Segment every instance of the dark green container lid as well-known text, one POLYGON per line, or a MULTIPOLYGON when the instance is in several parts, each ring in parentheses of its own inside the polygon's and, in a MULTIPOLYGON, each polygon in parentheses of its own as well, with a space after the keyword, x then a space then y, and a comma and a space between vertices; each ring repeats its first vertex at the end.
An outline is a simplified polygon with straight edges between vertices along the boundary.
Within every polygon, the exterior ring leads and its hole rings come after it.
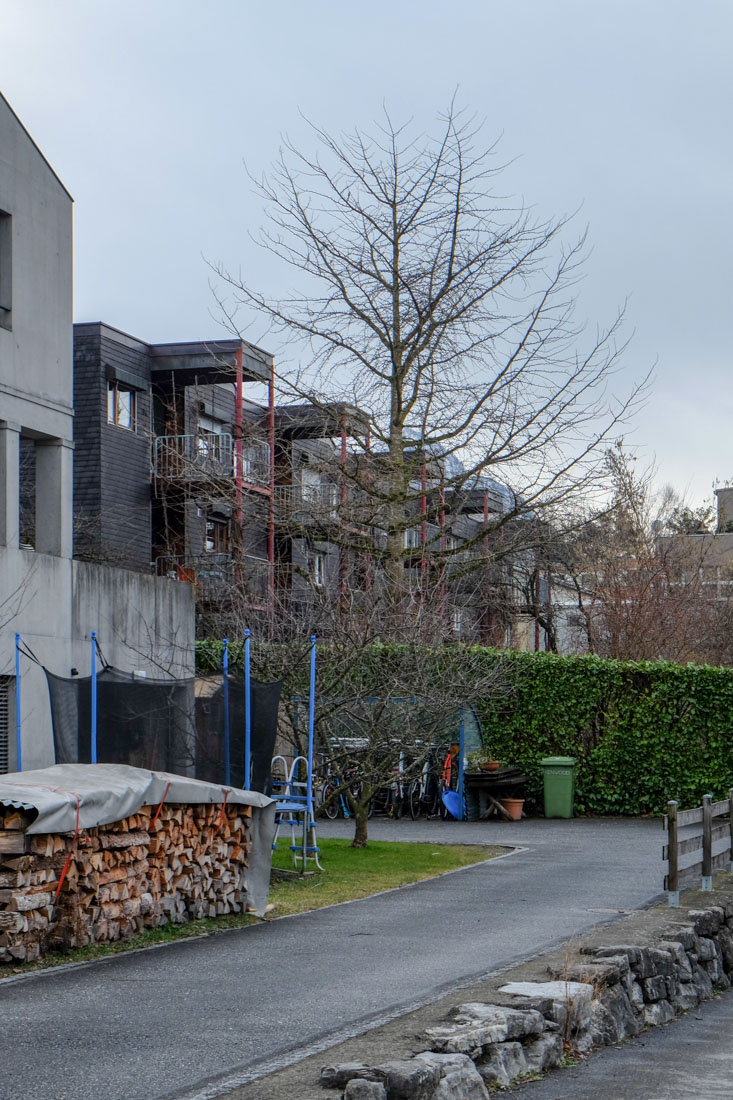
POLYGON ((540 762, 540 766, 555 767, 570 767, 576 765, 576 758, 561 756, 543 758, 540 762))

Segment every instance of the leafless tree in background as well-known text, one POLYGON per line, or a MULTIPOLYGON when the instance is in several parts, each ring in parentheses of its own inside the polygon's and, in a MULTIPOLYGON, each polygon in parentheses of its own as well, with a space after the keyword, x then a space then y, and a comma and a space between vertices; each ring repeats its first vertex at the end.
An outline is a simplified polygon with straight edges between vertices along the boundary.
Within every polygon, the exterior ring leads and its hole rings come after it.
POLYGON ((345 471, 356 490, 368 492, 371 524, 382 532, 375 553, 385 580, 385 604, 404 607, 406 533, 418 518, 433 529, 430 557, 439 564, 471 546, 449 547, 441 514, 445 501, 468 497, 491 478, 512 489, 472 537, 477 546, 490 534, 494 561, 528 548, 537 526, 520 520, 540 517, 558 524, 574 500, 595 490, 602 472, 602 455, 642 398, 643 384, 617 400, 611 390, 620 362, 620 316, 607 331, 588 337, 574 318, 574 288, 582 262, 583 240, 564 245, 565 218, 543 222, 497 193, 501 171, 494 148, 479 148, 480 130, 451 106, 435 139, 394 124, 387 113, 373 135, 355 133, 336 138, 313 126, 317 151, 310 155, 287 142, 275 169, 257 183, 271 219, 261 243, 299 276, 299 288, 283 299, 266 296, 244 279, 221 269, 220 302, 235 331, 238 308, 264 316, 271 334, 291 340, 305 365, 287 378, 289 392, 320 410, 336 399, 359 410, 363 422, 351 425, 352 457, 345 471))
POLYGON ((669 487, 659 493, 654 490, 654 469, 637 470, 634 458, 620 445, 607 452, 606 464, 614 492, 606 510, 581 523, 572 538, 547 540, 545 554, 547 572, 555 578, 555 605, 549 613, 557 618, 560 596, 568 609, 573 604, 577 649, 619 659, 718 662, 723 654, 720 644, 720 628, 730 617, 729 585, 731 572, 720 578, 714 538, 709 529, 710 509, 690 510, 669 487), (717 584, 711 584, 711 570, 716 574, 717 584))

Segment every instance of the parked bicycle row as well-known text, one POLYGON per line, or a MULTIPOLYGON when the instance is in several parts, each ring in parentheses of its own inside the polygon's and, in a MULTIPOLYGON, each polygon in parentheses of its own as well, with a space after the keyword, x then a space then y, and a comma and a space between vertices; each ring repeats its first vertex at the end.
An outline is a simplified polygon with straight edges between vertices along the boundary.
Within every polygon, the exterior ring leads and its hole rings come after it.
POLYGON ((409 815, 414 821, 423 815, 445 819, 448 815, 443 799, 444 792, 456 788, 457 780, 456 745, 449 750, 431 751, 423 761, 407 761, 401 753, 398 766, 392 770, 391 779, 374 788, 374 782, 364 783, 363 764, 358 759, 346 760, 340 766, 334 763, 322 764, 321 769, 314 777, 314 789, 316 812, 330 820, 353 817, 357 806, 365 796, 365 790, 374 792, 368 797, 368 816, 379 815, 398 819, 409 815))

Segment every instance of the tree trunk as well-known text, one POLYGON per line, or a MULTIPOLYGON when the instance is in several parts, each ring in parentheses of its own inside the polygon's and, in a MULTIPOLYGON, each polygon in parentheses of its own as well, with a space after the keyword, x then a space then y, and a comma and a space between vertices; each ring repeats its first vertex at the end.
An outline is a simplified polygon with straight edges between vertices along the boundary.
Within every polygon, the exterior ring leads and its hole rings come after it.
POLYGON ((351 846, 355 848, 366 848, 368 840, 368 803, 363 805, 356 805, 354 812, 354 835, 351 846))

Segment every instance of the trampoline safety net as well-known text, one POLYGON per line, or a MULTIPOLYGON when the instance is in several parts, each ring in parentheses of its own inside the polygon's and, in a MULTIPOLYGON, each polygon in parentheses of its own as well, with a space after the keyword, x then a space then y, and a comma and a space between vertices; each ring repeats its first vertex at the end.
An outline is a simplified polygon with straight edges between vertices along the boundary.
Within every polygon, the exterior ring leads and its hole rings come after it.
MULTIPOLYGON (((206 698, 195 698, 195 679, 167 680, 143 679, 109 666, 97 674, 97 759, 99 763, 122 764, 185 775, 215 783, 226 783, 225 684, 220 676, 206 698)), ((91 763, 91 677, 62 678, 44 669, 49 689, 56 763, 91 763)), ((283 681, 264 683, 250 681, 252 790, 268 793, 270 766, 277 730, 277 715, 283 681)), ((230 785, 244 787, 245 705, 243 676, 228 676, 230 785)))

